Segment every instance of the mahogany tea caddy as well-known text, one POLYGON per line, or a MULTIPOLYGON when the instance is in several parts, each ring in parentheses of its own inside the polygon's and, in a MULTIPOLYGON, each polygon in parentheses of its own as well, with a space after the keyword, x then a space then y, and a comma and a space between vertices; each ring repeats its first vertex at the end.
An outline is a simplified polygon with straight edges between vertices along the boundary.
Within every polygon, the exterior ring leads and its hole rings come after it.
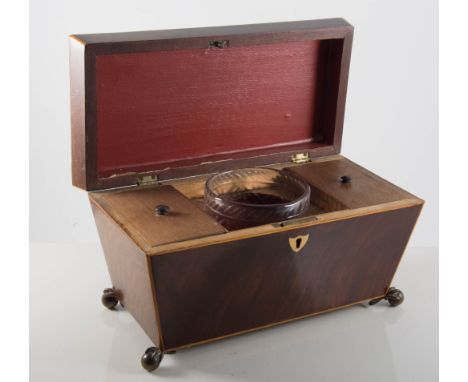
POLYGON ((163 355, 180 349, 306 317, 366 301, 373 303, 386 298, 393 307, 403 302, 403 293, 390 285, 424 202, 340 155, 353 29, 343 18, 297 22, 145 32, 75 35, 70 37, 72 155, 73 184, 88 192, 113 287, 103 290, 102 303, 111 310, 119 303, 127 309, 154 343, 142 356, 142 366, 149 371, 158 367, 163 355), (310 185, 311 198, 309 211, 300 218, 229 231, 203 209, 205 180, 214 173, 249 167, 269 167, 292 172, 310 185))

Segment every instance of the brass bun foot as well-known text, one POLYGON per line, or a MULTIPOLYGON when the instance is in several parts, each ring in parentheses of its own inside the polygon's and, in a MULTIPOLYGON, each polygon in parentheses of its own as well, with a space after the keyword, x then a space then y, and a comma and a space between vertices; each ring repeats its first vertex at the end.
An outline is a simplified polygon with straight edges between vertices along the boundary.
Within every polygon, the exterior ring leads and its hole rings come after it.
POLYGON ((150 372, 158 368, 163 358, 163 354, 159 348, 155 347, 149 347, 145 352, 141 358, 141 364, 143 368, 149 372, 150 372))
POLYGON ((403 303, 404 299, 404 295, 402 291, 394 287, 390 287, 387 292, 386 295, 382 298, 380 298, 369 301, 369 305, 373 305, 377 303, 382 300, 387 300, 390 305, 390 306, 394 307, 399 305, 403 303))
POLYGON ((105 288, 103 292, 101 299, 102 304, 107 308, 111 310, 113 310, 119 302, 114 289, 112 288, 105 288))

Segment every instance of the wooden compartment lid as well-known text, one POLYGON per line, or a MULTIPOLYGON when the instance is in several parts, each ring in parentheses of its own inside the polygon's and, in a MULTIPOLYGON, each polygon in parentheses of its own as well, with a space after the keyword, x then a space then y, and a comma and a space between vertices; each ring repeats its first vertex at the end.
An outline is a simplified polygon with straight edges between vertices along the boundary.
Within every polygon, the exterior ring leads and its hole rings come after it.
POLYGON ((353 27, 342 19, 321 20, 253 25, 114 34, 77 35, 70 37, 72 152, 73 184, 83 189, 94 190, 139 184, 143 176, 156 178, 160 181, 242 167, 288 162, 294 153, 312 157, 340 153, 353 27))
POLYGON ((98 192, 90 194, 90 199, 101 208, 145 251, 157 246, 173 242, 179 242, 191 239, 225 233, 225 229, 210 216, 170 185, 141 189, 127 190, 123 192, 98 192), (158 205, 168 206, 168 215, 160 216, 156 212, 158 205))

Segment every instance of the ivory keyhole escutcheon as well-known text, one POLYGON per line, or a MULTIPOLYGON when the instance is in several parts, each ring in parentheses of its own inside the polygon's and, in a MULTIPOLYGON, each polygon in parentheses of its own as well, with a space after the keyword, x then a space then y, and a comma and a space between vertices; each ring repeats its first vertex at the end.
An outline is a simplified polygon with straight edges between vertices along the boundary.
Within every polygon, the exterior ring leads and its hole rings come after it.
POLYGON ((309 238, 309 234, 305 235, 299 235, 295 237, 290 237, 289 239, 289 243, 292 250, 296 253, 297 253, 302 250, 305 246, 309 238))

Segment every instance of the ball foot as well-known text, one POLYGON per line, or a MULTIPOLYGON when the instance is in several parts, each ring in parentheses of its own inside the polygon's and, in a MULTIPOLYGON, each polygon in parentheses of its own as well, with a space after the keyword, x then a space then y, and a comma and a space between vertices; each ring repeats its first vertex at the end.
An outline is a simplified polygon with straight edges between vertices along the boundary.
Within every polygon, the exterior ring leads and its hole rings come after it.
POLYGON ((114 289, 112 288, 105 288, 103 292, 101 299, 102 304, 107 308, 111 310, 113 310, 119 302, 114 289))
POLYGON ((145 352, 141 358, 141 364, 143 368, 149 372, 150 372, 158 368, 163 357, 163 354, 159 348, 155 347, 149 347, 145 352))
POLYGON ((390 287, 387 292, 385 296, 382 298, 374 299, 370 301, 369 300, 369 305, 373 305, 377 303, 382 300, 387 300, 390 305, 390 306, 394 307, 399 305, 403 303, 404 299, 404 295, 402 291, 394 287, 390 287))

